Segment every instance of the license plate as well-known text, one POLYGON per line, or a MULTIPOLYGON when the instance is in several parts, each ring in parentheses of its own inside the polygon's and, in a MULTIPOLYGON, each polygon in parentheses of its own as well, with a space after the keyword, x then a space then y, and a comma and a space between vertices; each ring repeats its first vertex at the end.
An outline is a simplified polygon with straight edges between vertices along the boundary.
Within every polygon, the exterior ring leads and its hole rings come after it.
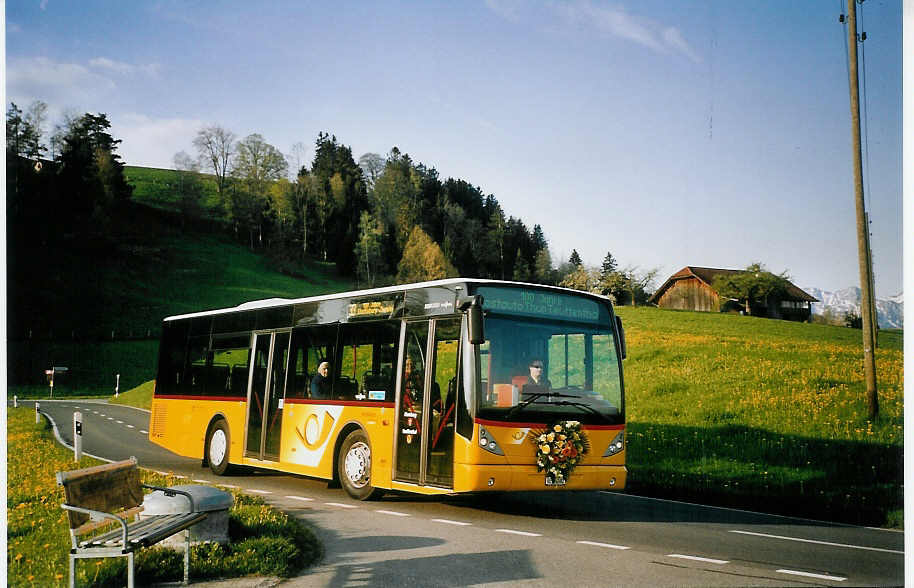
POLYGON ((566 484, 566 480, 562 476, 555 477, 548 475, 545 478, 545 486, 563 486, 566 484))

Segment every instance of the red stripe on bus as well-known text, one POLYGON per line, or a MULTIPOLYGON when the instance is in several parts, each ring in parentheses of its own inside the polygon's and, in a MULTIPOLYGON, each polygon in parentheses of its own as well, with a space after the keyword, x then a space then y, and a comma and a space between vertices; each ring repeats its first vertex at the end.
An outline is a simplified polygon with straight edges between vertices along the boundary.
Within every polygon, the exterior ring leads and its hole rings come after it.
POLYGON ((307 399, 293 399, 287 398, 284 403, 289 404, 324 405, 354 406, 394 408, 395 402, 361 401, 337 400, 307 399))
MULTIPOLYGON (((484 419, 476 418, 475 423, 483 425, 493 427, 526 428, 544 428, 549 425, 546 423, 504 422, 502 421, 495 421, 484 419)), ((625 424, 611 425, 598 425, 582 424, 582 429, 593 430, 625 430, 625 424)))
POLYGON ((235 397, 225 396, 208 396, 186 395, 174 395, 156 394, 154 398, 172 400, 195 400, 218 401, 233 401, 246 402, 246 397, 242 396, 235 397))

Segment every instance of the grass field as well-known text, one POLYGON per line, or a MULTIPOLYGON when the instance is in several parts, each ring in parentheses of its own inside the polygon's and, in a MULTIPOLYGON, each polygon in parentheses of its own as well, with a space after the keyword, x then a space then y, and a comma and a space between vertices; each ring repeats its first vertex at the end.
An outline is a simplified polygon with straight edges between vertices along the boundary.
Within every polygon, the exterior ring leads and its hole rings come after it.
MULTIPOLYGON (((168 210, 178 210, 175 195, 178 191, 180 179, 178 174, 175 170, 132 166, 124 166, 125 180, 134 187, 132 197, 134 201, 168 210)), ((209 174, 200 174, 203 189, 202 206, 209 211, 215 210, 218 205, 218 192, 215 177, 209 174)))
MULTIPOLYGON (((62 488, 56 485, 55 473, 100 464, 98 460, 86 457, 75 463, 71 452, 57 444, 45 419, 36 425, 32 408, 8 409, 7 421, 8 461, 7 544, 8 586, 67 586, 67 554, 71 546, 65 513, 59 506, 64 500, 62 488)), ((319 558, 323 549, 312 532, 284 514, 265 505, 261 499, 234 494, 235 503, 230 511, 229 532, 231 542, 230 546, 202 545, 191 549, 191 578, 195 580, 224 577, 237 577, 251 574, 288 577, 319 558)), ((154 547, 140 551, 136 561, 137 577, 146 582, 159 582, 180 580, 183 568, 183 552, 154 547)), ((127 577, 124 558, 81 560, 78 566, 77 586, 123 586, 127 577)), ((162 486, 187 483, 170 476, 162 476, 144 471, 142 475, 145 483, 162 486)))
POLYGON ((680 312, 646 308, 619 308, 627 333, 629 356, 625 363, 629 436, 630 491, 847 522, 895 526, 901 525, 903 430, 903 337, 898 332, 881 334, 877 359, 881 414, 876 422, 866 421, 860 330, 720 314, 680 312))

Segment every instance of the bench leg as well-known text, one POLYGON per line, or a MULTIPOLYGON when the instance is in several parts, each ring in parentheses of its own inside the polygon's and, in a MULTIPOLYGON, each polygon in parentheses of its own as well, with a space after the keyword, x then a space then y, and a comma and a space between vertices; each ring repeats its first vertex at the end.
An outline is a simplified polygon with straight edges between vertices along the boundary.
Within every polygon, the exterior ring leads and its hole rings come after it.
POLYGON ((184 530, 185 540, 184 568, 183 584, 186 586, 189 585, 190 554, 190 532, 189 528, 184 530))
POLYGON ((134 553, 132 552, 127 553, 128 563, 127 569, 128 571, 127 588, 134 588, 134 553))
POLYGON ((69 588, 76 588, 76 558, 73 554, 69 554, 69 588))

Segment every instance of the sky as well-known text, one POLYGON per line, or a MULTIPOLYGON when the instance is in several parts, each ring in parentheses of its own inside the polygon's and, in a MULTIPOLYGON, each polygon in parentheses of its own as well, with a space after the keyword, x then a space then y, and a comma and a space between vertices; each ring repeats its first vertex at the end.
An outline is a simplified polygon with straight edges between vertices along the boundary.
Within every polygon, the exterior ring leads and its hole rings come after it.
MULTIPOLYGON (((461 178, 496 196, 506 213, 543 228, 556 264, 577 249, 585 264, 599 266, 608 251, 623 265, 659 270, 660 281, 687 265, 738 269, 758 261, 777 274, 786 271, 797 286, 834 291, 859 284, 845 24, 839 23, 843 0, 635 2, 496 0, 449 2, 243 2, 6 0, 6 99, 24 108, 37 99, 49 105, 49 128, 69 114, 106 112, 125 164, 170 168, 179 150, 194 154, 192 140, 201 127, 218 123, 241 138, 256 132, 294 160, 295 143, 305 145, 304 164, 311 161, 318 132, 330 132, 357 157, 370 151, 385 156, 393 146, 446 177, 461 178)), ((885 298, 902 292, 902 4, 896 0, 868 0, 858 7, 859 30, 868 33, 860 54, 865 72, 865 192, 871 227, 877 297, 885 298)))

